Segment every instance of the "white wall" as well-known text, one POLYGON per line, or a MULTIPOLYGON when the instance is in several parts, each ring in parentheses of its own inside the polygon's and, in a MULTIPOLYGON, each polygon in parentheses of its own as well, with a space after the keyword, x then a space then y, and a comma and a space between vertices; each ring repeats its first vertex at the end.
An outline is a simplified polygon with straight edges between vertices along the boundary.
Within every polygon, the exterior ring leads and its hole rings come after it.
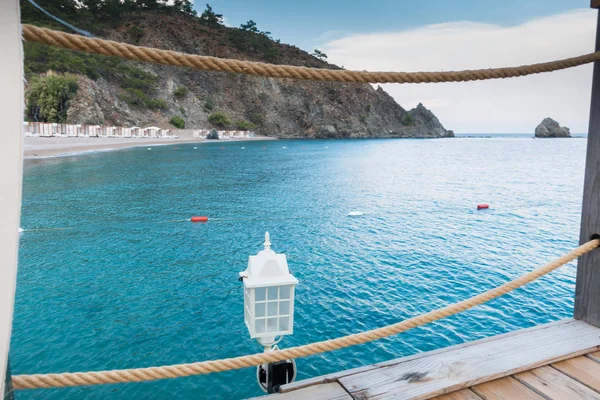
POLYGON ((0 47, 2 54, 0 65, 0 86, 3 94, 0 98, 0 167, 0 235, 0 394, 3 397, 13 312, 19 236, 18 230, 20 219, 23 143, 22 125, 23 111, 23 69, 19 4, 17 0, 0 0, 0 47))

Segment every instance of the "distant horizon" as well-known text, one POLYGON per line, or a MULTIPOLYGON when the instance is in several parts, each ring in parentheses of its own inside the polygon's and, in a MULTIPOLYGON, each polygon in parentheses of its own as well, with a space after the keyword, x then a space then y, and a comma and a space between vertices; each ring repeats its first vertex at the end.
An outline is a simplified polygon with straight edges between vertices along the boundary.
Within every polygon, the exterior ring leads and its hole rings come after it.
MULTIPOLYGON (((493 132, 454 132, 455 135, 533 135, 536 133, 532 132, 505 132, 501 133, 493 132)), ((571 132, 571 135, 579 135, 577 136, 583 135, 587 136, 588 134, 589 133, 585 133, 571 132)))

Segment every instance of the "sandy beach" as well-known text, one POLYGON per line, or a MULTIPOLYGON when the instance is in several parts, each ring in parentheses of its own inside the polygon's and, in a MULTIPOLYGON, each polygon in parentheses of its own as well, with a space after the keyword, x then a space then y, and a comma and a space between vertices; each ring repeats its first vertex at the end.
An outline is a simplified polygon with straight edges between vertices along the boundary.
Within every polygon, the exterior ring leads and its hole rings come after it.
MULTIPOLYGON (((179 144, 190 143, 198 143, 207 142, 207 139, 195 138, 190 134, 181 134, 178 139, 136 138, 108 138, 92 137, 88 138, 82 137, 25 137, 24 146, 24 154, 25 158, 40 158, 56 156, 64 156, 99 150, 114 150, 141 146, 179 144)), ((275 138, 260 136, 251 138, 221 139, 219 142, 248 141, 263 140, 275 140, 275 138)), ((217 142, 216 140, 208 140, 208 142, 217 142)))

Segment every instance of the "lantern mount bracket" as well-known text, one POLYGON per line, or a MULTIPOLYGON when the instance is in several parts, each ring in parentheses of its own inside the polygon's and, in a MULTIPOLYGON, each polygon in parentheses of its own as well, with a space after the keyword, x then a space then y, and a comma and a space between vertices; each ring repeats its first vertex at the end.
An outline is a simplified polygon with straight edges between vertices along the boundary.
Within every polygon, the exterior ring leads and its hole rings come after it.
POLYGON ((279 350, 277 346, 278 343, 283 339, 284 335, 280 335, 282 336, 260 338, 256 338, 260 345, 264 347, 264 353, 276 350, 279 350))

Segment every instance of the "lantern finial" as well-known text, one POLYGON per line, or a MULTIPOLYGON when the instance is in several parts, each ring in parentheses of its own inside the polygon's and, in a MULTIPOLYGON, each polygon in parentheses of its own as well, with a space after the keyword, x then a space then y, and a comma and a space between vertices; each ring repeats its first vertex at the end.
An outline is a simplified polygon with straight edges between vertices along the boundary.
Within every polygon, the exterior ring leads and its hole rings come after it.
POLYGON ((271 245, 269 232, 267 231, 265 234, 265 239, 264 246, 265 250, 270 250, 270 247, 271 245))

